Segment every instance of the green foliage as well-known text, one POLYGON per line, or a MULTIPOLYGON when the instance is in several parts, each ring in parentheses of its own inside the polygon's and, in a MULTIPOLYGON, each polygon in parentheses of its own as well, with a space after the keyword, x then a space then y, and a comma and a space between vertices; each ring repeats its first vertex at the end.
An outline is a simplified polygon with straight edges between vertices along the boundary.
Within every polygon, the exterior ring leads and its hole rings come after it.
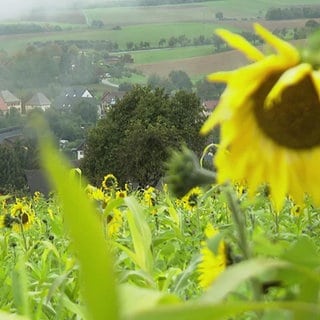
MULTIPOLYGON (((262 192, 249 199, 245 193, 240 193, 236 201, 238 207, 234 208, 228 197, 228 191, 235 197, 238 188, 213 186, 199 194, 196 205, 191 208, 186 206, 185 200, 178 200, 166 191, 151 190, 131 191, 128 197, 117 197, 118 190, 116 186, 111 189, 98 189, 100 196, 89 200, 85 180, 76 179, 66 162, 47 140, 45 132, 42 132, 42 158, 58 195, 46 199, 39 195, 18 200, 33 210, 36 216, 35 223, 22 232, 13 228, 0 228, 0 260, 2 264, 0 275, 1 284, 0 303, 4 312, 0 312, 0 319, 6 320, 87 319, 117 319, 132 320, 155 319, 224 319, 228 318, 245 319, 318 319, 320 314, 319 301, 320 282, 319 271, 320 260, 318 235, 320 228, 318 210, 306 202, 299 216, 292 215, 291 210, 294 205, 289 199, 277 218, 268 199, 262 192), (224 271, 206 291, 199 288, 197 267, 202 258, 199 254, 205 238, 204 231, 209 222, 221 230, 220 240, 228 243, 233 257, 240 256, 237 260, 232 260, 224 271), (114 234, 104 233, 114 221, 108 217, 120 211, 122 221, 114 234), (245 260, 241 232, 248 242, 252 256, 245 260), (241 210, 246 225, 237 225, 234 210, 241 210), (258 295, 254 295, 253 283, 256 285, 258 295), (225 206, 227 200, 231 210, 225 206)), ((0 216, 12 211, 17 199, 7 197, 3 200, 0 216)))
POLYGON ((16 141, 18 142, 11 144, 13 145, 4 143, 0 144, 0 187, 2 192, 6 192, 19 189, 23 189, 26 185, 26 179, 24 171, 26 167, 26 163, 27 151, 24 145, 21 141, 16 141))
POLYGON ((270 8, 267 12, 265 16, 266 20, 279 20, 292 19, 313 18, 319 18, 320 16, 320 8, 315 6, 314 7, 308 6, 310 7, 304 6, 302 7, 298 7, 276 8, 270 8))
POLYGON ((108 112, 105 119, 100 120, 96 128, 92 129, 87 139, 86 155, 81 166, 85 175, 95 184, 99 184, 103 176, 109 172, 115 174, 121 183, 134 182, 144 185, 150 184, 155 185, 164 174, 164 163, 167 159, 169 150, 178 148, 185 142, 189 147, 198 153, 202 150, 205 140, 199 136, 199 129, 205 118, 199 100, 195 94, 181 91, 172 96, 165 94, 164 90, 158 88, 153 90, 149 87, 136 86, 108 112))
POLYGON ((203 100, 218 100, 225 87, 224 84, 210 82, 205 79, 203 79, 196 82, 196 91, 199 97, 203 100))
POLYGON ((183 71, 180 70, 176 71, 171 71, 168 76, 168 78, 171 83, 173 90, 180 90, 191 91, 193 86, 191 81, 188 75, 183 71))

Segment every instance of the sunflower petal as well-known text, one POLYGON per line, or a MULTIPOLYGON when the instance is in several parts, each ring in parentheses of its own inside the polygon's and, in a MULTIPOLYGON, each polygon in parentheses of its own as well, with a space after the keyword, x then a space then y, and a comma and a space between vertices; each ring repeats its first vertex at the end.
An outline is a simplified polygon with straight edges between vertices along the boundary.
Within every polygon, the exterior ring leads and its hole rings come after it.
POLYGON ((227 82, 229 81, 231 77, 234 72, 232 71, 228 71, 226 72, 218 72, 210 74, 207 76, 207 80, 211 82, 227 82))
POLYGON ((264 106, 266 109, 271 108, 276 103, 274 102, 279 102, 281 99, 282 92, 289 86, 291 86, 297 83, 301 80, 308 74, 312 74, 312 66, 306 63, 302 63, 297 66, 290 69, 284 72, 268 94, 265 100, 264 106))
POLYGON ((264 58, 264 54, 255 47, 243 37, 237 34, 236 34, 224 29, 218 29, 214 32, 219 36, 232 47, 244 53, 247 58, 254 61, 258 61, 263 59, 264 58))
POLYGON ((232 115, 232 111, 230 109, 220 105, 218 105, 215 110, 216 111, 212 112, 208 119, 206 120, 200 130, 200 134, 202 135, 206 135, 207 134, 222 121, 228 118, 232 115))
POLYGON ((320 72, 318 71, 313 71, 311 74, 311 75, 313 82, 314 85, 316 89, 319 99, 320 101, 320 72))
POLYGON ((285 199, 288 192, 288 184, 289 180, 287 160, 287 155, 285 150, 280 150, 273 152, 273 155, 269 164, 269 168, 268 173, 270 178, 271 192, 271 197, 274 202, 275 209, 279 212, 283 205, 285 199))
POLYGON ((277 37, 270 32, 261 25, 255 22, 254 27, 254 28, 256 32, 265 42, 269 44, 277 50, 279 54, 285 57, 287 63, 293 65, 299 62, 300 58, 299 53, 294 46, 293 46, 289 43, 277 37))

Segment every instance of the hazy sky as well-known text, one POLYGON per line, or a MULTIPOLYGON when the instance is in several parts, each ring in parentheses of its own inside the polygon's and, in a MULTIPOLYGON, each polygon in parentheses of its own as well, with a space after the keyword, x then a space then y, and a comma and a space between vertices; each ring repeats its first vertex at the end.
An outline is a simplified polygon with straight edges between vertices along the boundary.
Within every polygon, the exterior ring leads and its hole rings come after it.
MULTIPOLYGON (((89 4, 97 1, 95 0, 0 0, 1 5, 0 14, 0 19, 6 19, 15 18, 24 15, 34 8, 40 7, 45 7, 49 10, 54 7, 71 6, 76 2, 80 2, 89 4)), ((104 0, 107 1, 109 0, 104 0)))

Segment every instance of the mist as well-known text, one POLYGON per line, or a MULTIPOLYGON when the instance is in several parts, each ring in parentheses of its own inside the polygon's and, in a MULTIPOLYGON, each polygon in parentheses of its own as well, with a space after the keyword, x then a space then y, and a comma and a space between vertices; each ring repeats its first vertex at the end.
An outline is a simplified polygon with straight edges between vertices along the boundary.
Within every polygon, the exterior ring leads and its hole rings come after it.
MULTIPOLYGON (((1 0, 0 20, 7 20, 22 19, 30 13, 35 10, 42 10, 49 13, 53 10, 61 8, 78 8, 84 6, 90 5, 97 2, 97 0, 44 0, 1 0)), ((108 0, 103 1, 108 3, 108 0)))

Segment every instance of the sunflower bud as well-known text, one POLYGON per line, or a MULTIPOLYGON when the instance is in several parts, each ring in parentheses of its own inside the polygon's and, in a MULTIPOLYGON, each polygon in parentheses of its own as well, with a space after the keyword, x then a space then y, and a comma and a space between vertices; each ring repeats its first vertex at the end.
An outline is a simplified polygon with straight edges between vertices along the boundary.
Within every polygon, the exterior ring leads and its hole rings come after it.
POLYGON ((191 150, 184 146, 180 152, 174 151, 166 165, 167 167, 167 173, 165 179, 169 189, 175 196, 180 197, 184 196, 188 191, 197 186, 206 185, 211 184, 215 182, 215 173, 211 171, 204 169, 200 167, 199 162, 195 154, 191 150))

